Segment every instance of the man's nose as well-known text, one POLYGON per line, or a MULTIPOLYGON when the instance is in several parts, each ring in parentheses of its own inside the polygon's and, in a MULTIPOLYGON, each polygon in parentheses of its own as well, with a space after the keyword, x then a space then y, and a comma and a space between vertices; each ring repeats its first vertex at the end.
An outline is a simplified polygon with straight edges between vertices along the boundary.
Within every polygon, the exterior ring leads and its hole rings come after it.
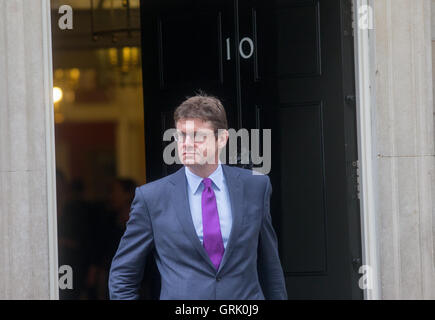
POLYGON ((194 145, 195 141, 194 137, 192 136, 194 135, 187 134, 185 140, 185 144, 188 145, 194 145))

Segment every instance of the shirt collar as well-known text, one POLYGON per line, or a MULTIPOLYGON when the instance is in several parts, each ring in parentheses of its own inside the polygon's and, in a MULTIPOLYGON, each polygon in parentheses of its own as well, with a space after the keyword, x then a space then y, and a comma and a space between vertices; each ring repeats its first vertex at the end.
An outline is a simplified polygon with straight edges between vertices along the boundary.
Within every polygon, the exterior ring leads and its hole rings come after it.
MULTIPOLYGON (((185 167, 185 173, 188 183, 190 189, 193 194, 195 194, 198 190, 201 185, 203 178, 193 173, 189 168, 185 167)), ((223 186, 224 182, 224 177, 221 163, 219 160, 218 166, 214 172, 210 174, 208 178, 212 180, 214 185, 216 186, 218 190, 221 190, 223 186)))

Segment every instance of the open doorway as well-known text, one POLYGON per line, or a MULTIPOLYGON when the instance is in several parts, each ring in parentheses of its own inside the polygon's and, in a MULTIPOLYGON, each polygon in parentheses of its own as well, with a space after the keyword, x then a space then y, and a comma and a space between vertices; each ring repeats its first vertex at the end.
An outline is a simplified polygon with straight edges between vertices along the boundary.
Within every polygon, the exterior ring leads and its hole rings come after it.
POLYGON ((59 290, 60 299, 108 299, 107 279, 111 261, 123 233, 136 186, 146 183, 141 54, 140 37, 139 1, 109 1, 51 0, 52 18, 53 76, 55 107, 55 130, 57 181, 59 266, 71 266, 73 284, 59 290), (58 23, 67 11, 59 12, 59 7, 68 5, 72 11, 71 29, 63 27, 58 23))

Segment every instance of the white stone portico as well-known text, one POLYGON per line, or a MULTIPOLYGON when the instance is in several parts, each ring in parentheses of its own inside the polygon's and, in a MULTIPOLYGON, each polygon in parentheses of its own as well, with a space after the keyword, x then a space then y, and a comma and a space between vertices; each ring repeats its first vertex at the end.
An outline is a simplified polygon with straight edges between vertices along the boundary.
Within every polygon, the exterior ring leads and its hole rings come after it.
POLYGON ((50 2, 46 0, 9 0, 0 2, 0 184, 0 299, 58 299, 57 242, 55 199, 54 122, 53 120, 50 13, 50 2))

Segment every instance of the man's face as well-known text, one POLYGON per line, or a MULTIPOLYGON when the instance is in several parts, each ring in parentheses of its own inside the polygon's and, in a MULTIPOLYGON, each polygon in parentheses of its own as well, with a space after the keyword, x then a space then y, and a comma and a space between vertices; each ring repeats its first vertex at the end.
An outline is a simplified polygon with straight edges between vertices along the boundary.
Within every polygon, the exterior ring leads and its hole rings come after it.
POLYGON ((178 154, 182 163, 187 166, 192 165, 215 164, 218 162, 219 150, 226 144, 227 138, 227 131, 224 131, 218 139, 216 132, 215 134, 212 124, 208 121, 204 121, 200 119, 181 119, 176 123, 177 135, 177 140, 178 154))

